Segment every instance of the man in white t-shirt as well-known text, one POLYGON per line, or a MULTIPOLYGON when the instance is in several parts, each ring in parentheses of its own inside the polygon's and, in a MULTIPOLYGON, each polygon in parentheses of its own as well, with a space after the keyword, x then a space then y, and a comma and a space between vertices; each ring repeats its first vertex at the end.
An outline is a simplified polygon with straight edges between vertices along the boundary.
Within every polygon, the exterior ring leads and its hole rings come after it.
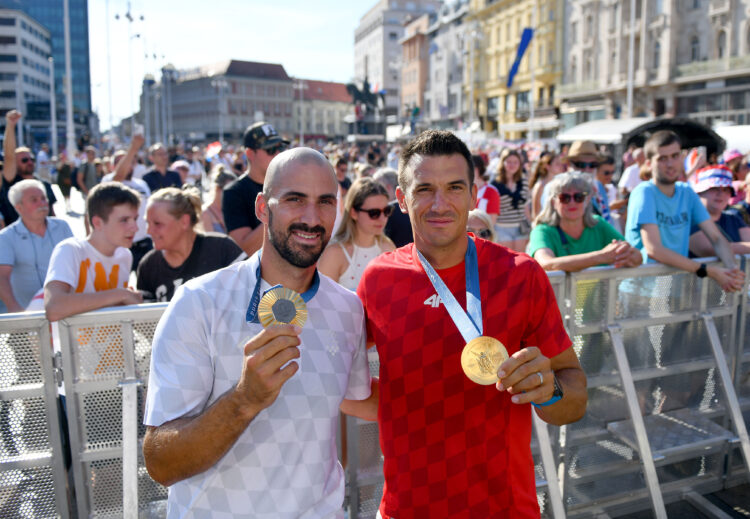
POLYGON ((92 229, 91 234, 85 239, 69 238, 59 243, 53 251, 44 285, 44 307, 48 320, 57 321, 69 316, 105 307, 141 303, 141 293, 127 288, 132 258, 129 248, 137 230, 137 218, 139 202, 138 194, 120 183, 108 182, 99 184, 92 189, 86 201, 88 218, 92 229))
POLYGON ((309 148, 296 148, 277 155, 269 165, 262 189, 255 201, 255 212, 264 226, 262 248, 248 260, 189 281, 178 289, 155 331, 144 423, 148 426, 143 448, 146 465, 153 479, 169 487, 168 517, 258 518, 343 517, 344 473, 337 459, 336 438, 338 410, 372 420, 376 419, 376 385, 371 382, 365 351, 364 313, 357 296, 316 271, 316 262, 328 242, 336 215, 337 181, 331 165, 323 155, 309 148), (270 287, 280 284, 301 294, 309 314, 304 325, 274 325, 264 329, 257 319, 257 302, 270 287))
POLYGON ((633 157, 635 163, 627 167, 623 172, 618 183, 618 187, 622 196, 625 197, 629 195, 642 181, 640 177, 640 169, 646 161, 644 150, 642 148, 638 148, 633 151, 633 157))

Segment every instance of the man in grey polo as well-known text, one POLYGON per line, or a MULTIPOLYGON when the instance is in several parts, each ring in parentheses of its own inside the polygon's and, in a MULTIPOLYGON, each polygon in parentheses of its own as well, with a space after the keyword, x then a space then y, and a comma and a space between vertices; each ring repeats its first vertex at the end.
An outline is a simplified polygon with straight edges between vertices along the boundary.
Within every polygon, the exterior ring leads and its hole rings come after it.
POLYGON ((10 202, 19 214, 19 219, 0 232, 0 297, 3 303, 2 312, 21 312, 26 308, 34 295, 42 288, 53 249, 61 241, 72 236, 71 228, 64 220, 48 216, 49 205, 43 184, 35 179, 26 179, 18 182, 11 187, 8 193, 10 202))

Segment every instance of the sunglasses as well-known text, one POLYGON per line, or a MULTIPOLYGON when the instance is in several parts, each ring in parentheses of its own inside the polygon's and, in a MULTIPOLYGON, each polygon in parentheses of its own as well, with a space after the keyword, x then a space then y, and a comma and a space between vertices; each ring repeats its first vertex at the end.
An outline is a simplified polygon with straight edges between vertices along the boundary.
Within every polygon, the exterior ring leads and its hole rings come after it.
POLYGON ((269 155, 275 155, 283 151, 284 151, 285 147, 282 143, 273 147, 264 149, 265 152, 269 155))
POLYGON ((490 230, 488 229, 468 229, 467 228, 468 232, 471 232, 477 236, 484 239, 490 239, 492 235, 490 230))
POLYGON ((563 204, 567 204, 571 202, 571 199, 577 203, 581 203, 585 200, 588 193, 577 192, 573 194, 565 193, 560 193, 558 196, 559 201, 563 204))
POLYGON ((602 171, 601 173, 608 176, 614 174, 614 170, 609 170, 605 171, 602 171))
POLYGON ((355 208, 355 210, 359 212, 363 212, 367 213, 370 218, 374 220, 380 218, 382 213, 386 218, 390 216, 393 210, 393 206, 386 206, 385 208, 381 209, 376 208, 370 209, 355 208))
POLYGON ((35 160, 32 158, 28 157, 24 157, 20 159, 20 162, 23 163, 33 162, 35 160))
POLYGON ((599 165, 599 163, 595 161, 591 162, 583 162, 573 161, 572 164, 576 167, 582 169, 597 168, 599 165))

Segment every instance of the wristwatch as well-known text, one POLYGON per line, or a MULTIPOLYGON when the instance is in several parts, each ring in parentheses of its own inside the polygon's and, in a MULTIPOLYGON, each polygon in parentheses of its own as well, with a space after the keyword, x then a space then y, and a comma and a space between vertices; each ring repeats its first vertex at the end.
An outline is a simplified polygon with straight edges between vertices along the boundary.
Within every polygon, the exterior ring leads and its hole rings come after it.
POLYGON ((707 266, 705 263, 701 263, 699 267, 695 272, 696 276, 700 278, 705 278, 708 274, 707 270, 707 266))
POLYGON ((542 407, 550 405, 555 403, 560 400, 563 396, 563 392, 560 384, 559 383, 557 378, 553 374, 553 382, 554 388, 552 396, 549 400, 543 403, 536 404, 538 403, 530 402, 536 407, 542 407))

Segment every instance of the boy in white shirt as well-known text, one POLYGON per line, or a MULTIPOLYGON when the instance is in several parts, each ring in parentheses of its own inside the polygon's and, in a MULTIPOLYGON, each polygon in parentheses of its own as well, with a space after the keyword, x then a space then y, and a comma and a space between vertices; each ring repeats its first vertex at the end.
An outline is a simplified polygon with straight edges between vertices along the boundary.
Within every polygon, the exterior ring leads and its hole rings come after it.
POLYGON ((127 287, 132 259, 130 248, 137 229, 137 219, 140 200, 136 192, 118 182, 105 182, 93 187, 87 199, 87 214, 92 230, 86 239, 70 238, 59 243, 53 251, 44 285, 44 306, 48 320, 56 321, 72 315, 111 306, 135 304, 142 302, 142 296, 138 292, 127 287))

